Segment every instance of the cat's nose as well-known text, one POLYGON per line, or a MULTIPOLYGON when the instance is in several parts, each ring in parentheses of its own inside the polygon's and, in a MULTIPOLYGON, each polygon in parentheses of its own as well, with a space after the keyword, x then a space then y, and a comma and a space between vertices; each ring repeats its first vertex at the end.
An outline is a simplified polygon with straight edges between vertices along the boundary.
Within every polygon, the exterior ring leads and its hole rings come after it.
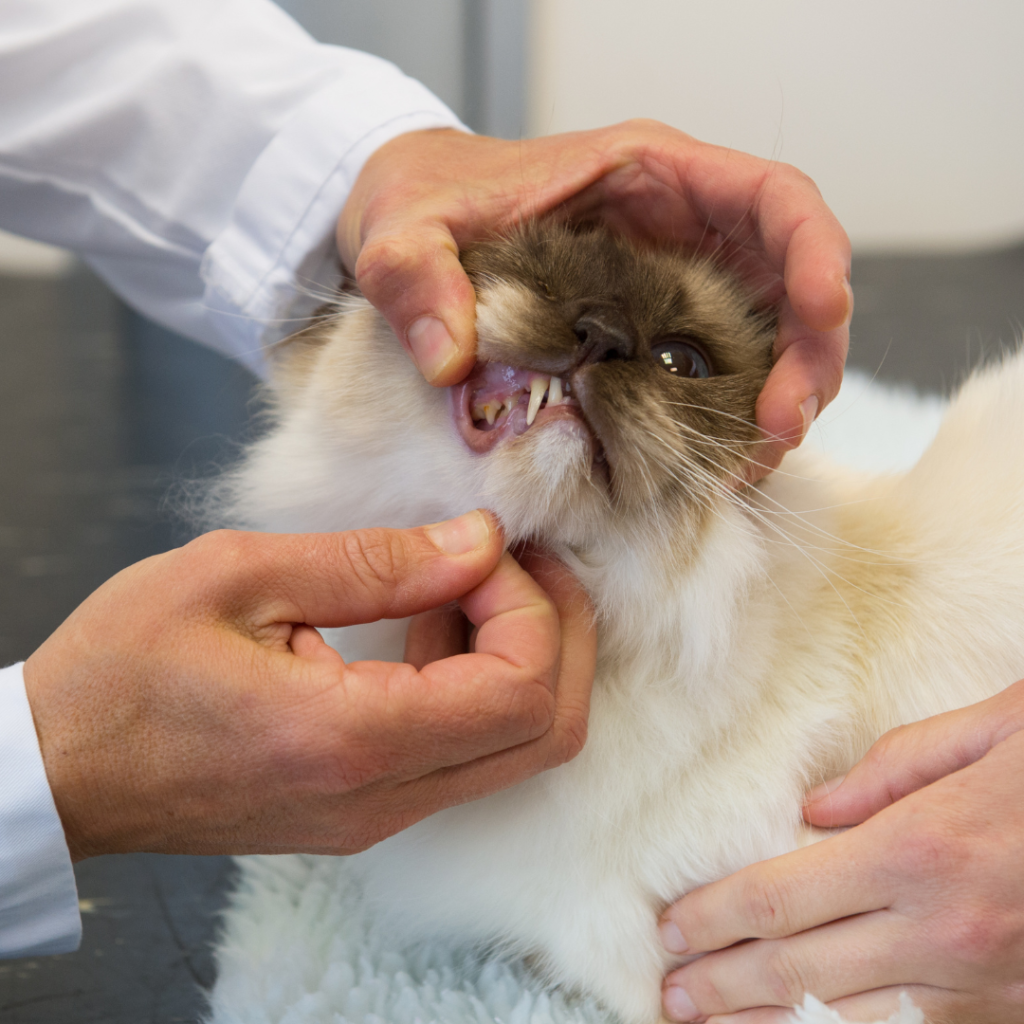
POLYGON ((619 359, 631 359, 635 352, 635 344, 629 333, 621 327, 611 325, 593 317, 583 317, 575 323, 573 330, 584 352, 583 363, 593 363, 619 359))

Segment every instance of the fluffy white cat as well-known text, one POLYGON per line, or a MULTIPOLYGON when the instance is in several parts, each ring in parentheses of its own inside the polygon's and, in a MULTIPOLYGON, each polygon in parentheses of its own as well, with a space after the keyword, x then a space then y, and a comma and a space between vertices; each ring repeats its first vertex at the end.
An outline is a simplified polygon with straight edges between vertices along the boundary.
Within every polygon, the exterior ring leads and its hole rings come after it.
MULTIPOLYGON (((274 383, 274 426, 220 486, 218 498, 226 522, 275 532, 420 525, 485 505, 499 515, 511 540, 532 537, 559 554, 587 587, 599 615, 599 658, 586 748, 574 761, 501 794, 435 815, 355 858, 377 913, 393 914, 408 937, 452 936, 521 953, 554 981, 595 996, 628 1024, 650 1024, 660 1016, 660 979, 674 964, 657 939, 656 922, 664 907, 692 888, 810 840, 799 806, 806 787, 849 768, 879 735, 894 726, 982 699, 1024 675, 1024 452, 1024 361, 1018 355, 971 378, 953 403, 931 448, 907 474, 870 478, 840 472, 808 452, 796 452, 754 489, 741 484, 752 442, 754 402, 768 370, 775 328, 734 281, 706 261, 635 249, 603 233, 547 227, 477 248, 465 260, 478 292, 479 366, 467 382, 450 390, 425 385, 380 316, 363 299, 352 298, 279 350, 274 383)), ((386 622, 337 632, 328 637, 346 659, 402 659, 405 622, 386 622)))

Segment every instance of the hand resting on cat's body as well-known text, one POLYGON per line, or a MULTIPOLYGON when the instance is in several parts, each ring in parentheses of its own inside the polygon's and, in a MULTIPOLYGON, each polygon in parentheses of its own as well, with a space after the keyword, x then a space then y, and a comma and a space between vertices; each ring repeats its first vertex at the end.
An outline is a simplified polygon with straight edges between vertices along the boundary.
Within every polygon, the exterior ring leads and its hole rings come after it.
MULTIPOLYGON (((1012 447, 1024 414, 1024 362, 1017 357, 969 382, 930 449, 910 474, 872 479, 842 473, 807 453, 794 453, 757 488, 744 487, 747 454, 757 442, 753 405, 770 367, 774 325, 739 284, 708 261, 632 247, 603 233, 543 227, 473 249, 463 259, 478 293, 479 367, 464 383, 447 391, 429 388, 410 365, 380 315, 361 298, 343 298, 335 311, 280 348, 274 382, 276 425, 220 487, 221 510, 231 524, 275 531, 343 530, 366 525, 410 526, 485 506, 497 512, 510 539, 535 539, 559 555, 584 583, 597 610, 600 641, 587 747, 573 762, 484 800, 447 810, 357 856, 369 898, 412 939, 444 934, 526 953, 555 981, 596 996, 629 1024, 658 1019, 660 979, 674 962, 657 939, 658 914, 682 893, 812 839, 799 814, 806 786, 846 769, 888 728, 982 699, 1024 674, 1024 554, 1016 530, 1024 463, 1012 447)), ((383 621, 329 637, 346 659, 401 659, 406 622, 383 621)))

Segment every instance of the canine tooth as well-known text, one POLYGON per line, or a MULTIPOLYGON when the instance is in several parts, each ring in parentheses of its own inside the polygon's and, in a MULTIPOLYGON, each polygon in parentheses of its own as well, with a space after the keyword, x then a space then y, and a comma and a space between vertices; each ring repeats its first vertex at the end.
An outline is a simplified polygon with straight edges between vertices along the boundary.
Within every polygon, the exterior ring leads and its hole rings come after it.
POLYGON ((560 378, 551 377, 548 396, 548 405, 554 405, 562 402, 563 398, 562 386, 560 378))
POLYGON ((548 387, 548 379, 543 377, 538 376, 531 381, 530 398, 528 408, 526 421, 528 426, 532 425, 540 408, 545 393, 548 387))
POLYGON ((494 402, 488 402, 484 408, 487 421, 489 425, 493 425, 501 407, 500 405, 494 402))

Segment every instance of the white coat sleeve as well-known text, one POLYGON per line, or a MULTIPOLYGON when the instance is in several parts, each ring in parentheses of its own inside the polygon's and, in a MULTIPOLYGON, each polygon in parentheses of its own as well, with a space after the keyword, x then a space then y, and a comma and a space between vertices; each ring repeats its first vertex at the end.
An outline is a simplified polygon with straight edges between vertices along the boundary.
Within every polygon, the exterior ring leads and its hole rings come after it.
POLYGON ((332 243, 334 223, 366 158, 385 141, 410 130, 463 126, 435 96, 386 61, 356 51, 319 44, 269 0, 7 0, 0 9, 0 228, 76 250, 123 298, 158 322, 240 359, 261 373, 263 346, 291 331, 338 281, 339 270, 332 243))
POLYGON ((21 664, 0 670, 0 958, 59 953, 76 949, 82 935, 75 878, 61 823, 50 791, 22 677, 21 664))
MULTIPOLYGON (((233 356, 261 373, 263 346, 283 335, 338 281, 333 242, 334 223, 365 160, 381 144, 409 130, 463 126, 430 92, 385 61, 355 51, 318 44, 268 0, 6 0, 0 7, 0 227, 75 250, 131 304, 162 324, 233 356)), ((73 950, 81 937, 76 889, 67 848, 44 769, 19 665, 0 671, 0 957, 73 950)))

